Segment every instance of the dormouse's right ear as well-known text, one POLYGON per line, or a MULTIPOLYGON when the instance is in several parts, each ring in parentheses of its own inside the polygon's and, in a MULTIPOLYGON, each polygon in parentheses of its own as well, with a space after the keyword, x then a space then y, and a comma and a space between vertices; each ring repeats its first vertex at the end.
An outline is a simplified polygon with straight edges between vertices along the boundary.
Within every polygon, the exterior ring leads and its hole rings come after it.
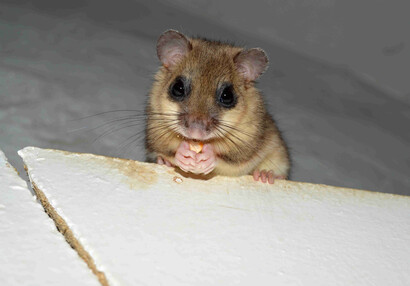
POLYGON ((184 35, 179 32, 175 30, 166 30, 159 38, 157 44, 157 54, 159 59, 162 63, 165 68, 171 68, 175 65, 190 51, 192 47, 190 42, 184 35))

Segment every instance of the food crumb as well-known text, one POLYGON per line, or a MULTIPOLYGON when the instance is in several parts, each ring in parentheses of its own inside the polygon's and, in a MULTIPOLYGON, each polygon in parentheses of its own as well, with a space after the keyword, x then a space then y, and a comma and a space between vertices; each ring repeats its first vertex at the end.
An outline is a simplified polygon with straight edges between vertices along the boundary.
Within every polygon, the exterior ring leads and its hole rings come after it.
POLYGON ((182 178, 178 177, 179 176, 174 176, 173 181, 179 184, 183 182, 182 178))
POLYGON ((202 143, 204 142, 190 142, 189 144, 189 148, 192 152, 193 151, 197 153, 200 153, 202 150, 204 144, 202 143))

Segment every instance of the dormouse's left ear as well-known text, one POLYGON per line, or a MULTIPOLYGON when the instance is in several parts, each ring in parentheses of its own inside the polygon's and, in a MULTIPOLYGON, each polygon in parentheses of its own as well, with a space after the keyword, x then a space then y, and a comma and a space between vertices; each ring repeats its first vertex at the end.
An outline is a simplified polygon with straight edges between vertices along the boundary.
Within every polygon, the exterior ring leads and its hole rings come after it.
POLYGON ((235 56, 234 61, 236 65, 238 71, 244 78, 248 82, 253 81, 259 77, 268 67, 268 58, 266 54, 263 49, 257 48, 253 48, 251 49, 242 51, 237 55, 235 56))

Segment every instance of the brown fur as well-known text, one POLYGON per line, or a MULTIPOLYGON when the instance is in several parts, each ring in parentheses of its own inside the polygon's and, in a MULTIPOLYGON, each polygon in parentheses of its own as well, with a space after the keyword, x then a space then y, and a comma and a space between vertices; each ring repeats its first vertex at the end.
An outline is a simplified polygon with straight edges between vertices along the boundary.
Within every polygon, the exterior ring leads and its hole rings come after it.
POLYGON ((211 174, 234 176, 250 174, 256 169, 272 170, 277 175, 288 176, 290 166, 287 148, 271 116, 267 113, 262 97, 252 82, 246 82, 236 68, 234 58, 244 49, 226 44, 200 39, 189 39, 192 49, 181 60, 177 65, 171 68, 162 66, 156 75, 149 97, 147 108, 148 117, 146 131, 146 140, 147 156, 150 161, 155 161, 157 156, 162 156, 174 164, 174 155, 179 145, 184 139, 178 131, 179 118, 177 114, 187 110, 190 114, 205 115, 213 114, 221 121, 229 124, 232 128, 224 127, 229 133, 224 132, 222 138, 214 138, 204 143, 210 143, 214 146, 218 159, 217 165, 211 174), (171 101, 168 94, 169 87, 176 77, 182 75, 191 79, 192 87, 189 97, 183 103, 171 101), (215 102, 215 92, 218 85, 223 82, 229 82, 233 84, 235 92, 239 97, 236 106, 230 109, 224 109, 215 102))

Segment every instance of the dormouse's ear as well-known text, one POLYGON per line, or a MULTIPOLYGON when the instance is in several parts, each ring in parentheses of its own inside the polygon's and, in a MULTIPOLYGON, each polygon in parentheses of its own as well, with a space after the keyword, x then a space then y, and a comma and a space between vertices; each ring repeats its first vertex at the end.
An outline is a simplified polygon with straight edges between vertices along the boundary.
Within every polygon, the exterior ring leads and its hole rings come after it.
POLYGON ((191 49, 191 44, 187 38, 182 34, 175 30, 166 30, 159 38, 157 44, 157 54, 159 59, 166 68, 171 68, 181 60, 191 49))
POLYGON ((267 68, 268 64, 268 59, 266 54, 263 49, 257 48, 253 48, 251 49, 242 51, 239 54, 235 56, 234 61, 236 65, 238 71, 244 78, 248 82, 253 81, 259 77, 267 68))

